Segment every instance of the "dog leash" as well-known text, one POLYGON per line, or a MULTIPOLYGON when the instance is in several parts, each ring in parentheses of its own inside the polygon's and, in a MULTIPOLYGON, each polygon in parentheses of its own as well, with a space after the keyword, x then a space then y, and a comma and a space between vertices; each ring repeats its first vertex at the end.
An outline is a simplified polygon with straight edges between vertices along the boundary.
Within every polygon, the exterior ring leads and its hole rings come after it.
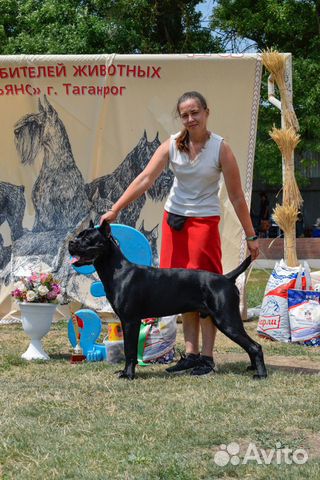
MULTIPOLYGON (((254 264, 254 262, 252 262, 247 271, 248 272, 245 278, 245 285, 247 285, 247 283, 251 274, 254 264)), ((282 238, 280 233, 277 237, 273 238, 273 239, 270 243, 267 248, 270 249, 275 241, 280 238, 282 238)), ((268 260, 268 259, 264 253, 260 251, 259 256, 259 257, 263 257, 258 259, 263 259, 268 260)), ((259 270, 261 270, 268 274, 269 275, 270 273, 268 269, 264 268, 259 268, 259 270)))

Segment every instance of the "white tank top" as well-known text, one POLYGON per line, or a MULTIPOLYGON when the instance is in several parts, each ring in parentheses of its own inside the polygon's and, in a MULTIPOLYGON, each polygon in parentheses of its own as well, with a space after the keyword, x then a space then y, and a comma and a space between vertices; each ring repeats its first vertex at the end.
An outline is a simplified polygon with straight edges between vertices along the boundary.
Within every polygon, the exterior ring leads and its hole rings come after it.
POLYGON ((203 148, 193 161, 191 161, 188 154, 177 149, 175 140, 179 136, 180 132, 170 136, 170 146, 169 155, 170 167, 174 174, 174 181, 164 208, 168 212, 180 215, 194 217, 203 217, 220 215, 221 211, 218 195, 221 170, 219 158, 221 144, 223 140, 221 136, 211 133, 209 138, 203 148))

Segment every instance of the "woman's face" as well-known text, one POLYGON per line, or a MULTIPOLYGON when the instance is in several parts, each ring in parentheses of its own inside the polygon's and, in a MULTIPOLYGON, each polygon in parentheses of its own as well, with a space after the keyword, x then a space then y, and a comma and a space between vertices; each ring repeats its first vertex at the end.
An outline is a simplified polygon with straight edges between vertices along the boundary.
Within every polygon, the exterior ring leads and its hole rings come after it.
POLYGON ((207 120, 209 113, 209 109, 204 109, 200 103, 197 99, 189 99, 179 104, 179 112, 182 123, 185 128, 189 131, 194 131, 200 129, 207 129, 207 120))

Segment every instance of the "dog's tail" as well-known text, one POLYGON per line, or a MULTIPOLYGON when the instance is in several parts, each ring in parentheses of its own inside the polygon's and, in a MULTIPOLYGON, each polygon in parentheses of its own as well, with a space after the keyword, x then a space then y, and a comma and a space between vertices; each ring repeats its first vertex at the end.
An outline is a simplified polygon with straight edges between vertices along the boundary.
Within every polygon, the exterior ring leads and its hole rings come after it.
POLYGON ((251 255, 247 257, 237 268, 225 275, 225 277, 233 281, 235 281, 238 276, 246 270, 251 263, 252 260, 251 255))

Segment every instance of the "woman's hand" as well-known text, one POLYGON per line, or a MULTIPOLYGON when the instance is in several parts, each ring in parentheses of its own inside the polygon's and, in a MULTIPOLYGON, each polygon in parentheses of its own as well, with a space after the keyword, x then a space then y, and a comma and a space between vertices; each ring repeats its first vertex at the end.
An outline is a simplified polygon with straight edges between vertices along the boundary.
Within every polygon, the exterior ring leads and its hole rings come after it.
POLYGON ((255 260, 259 255, 259 244, 258 240, 247 240, 248 249, 249 249, 252 259, 253 260, 255 260))
POLYGON ((106 213, 101 216, 99 224, 102 225, 103 222, 106 221, 109 223, 110 223, 116 220, 118 213, 112 210, 108 210, 106 213))

